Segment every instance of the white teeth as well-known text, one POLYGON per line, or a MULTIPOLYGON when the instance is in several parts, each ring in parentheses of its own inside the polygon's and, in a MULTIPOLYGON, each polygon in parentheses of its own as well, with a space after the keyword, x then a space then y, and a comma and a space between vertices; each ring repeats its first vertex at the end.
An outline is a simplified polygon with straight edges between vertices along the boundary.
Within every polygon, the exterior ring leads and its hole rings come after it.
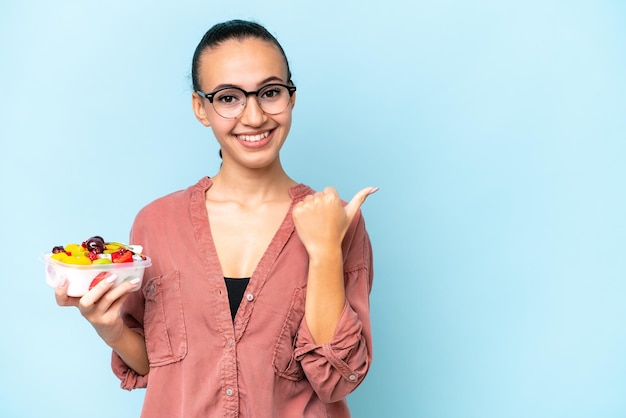
POLYGON ((255 135, 238 135, 237 138, 244 141, 249 142, 257 142, 269 136, 269 131, 263 133, 255 135))

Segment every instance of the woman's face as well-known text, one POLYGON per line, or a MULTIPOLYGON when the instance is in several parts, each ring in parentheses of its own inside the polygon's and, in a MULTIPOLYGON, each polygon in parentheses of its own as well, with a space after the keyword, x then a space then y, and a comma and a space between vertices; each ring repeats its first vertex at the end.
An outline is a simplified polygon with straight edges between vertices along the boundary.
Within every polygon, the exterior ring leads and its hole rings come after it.
MULTIPOLYGON (((235 118, 228 119, 218 115, 209 100, 193 93, 192 104, 196 117, 203 125, 211 127, 221 147, 224 165, 235 163, 248 168, 264 168, 278 162, 278 154, 288 134, 291 125, 292 109, 295 102, 295 93, 284 111, 274 115, 267 114, 262 111, 254 95, 249 95, 243 112, 235 118)), ((222 87, 229 86, 238 87, 246 91, 256 91, 266 85, 273 83, 288 84, 286 63, 280 51, 271 43, 255 38, 241 40, 229 40, 214 48, 205 50, 200 57, 199 74, 200 90, 206 93, 210 93, 222 87)))

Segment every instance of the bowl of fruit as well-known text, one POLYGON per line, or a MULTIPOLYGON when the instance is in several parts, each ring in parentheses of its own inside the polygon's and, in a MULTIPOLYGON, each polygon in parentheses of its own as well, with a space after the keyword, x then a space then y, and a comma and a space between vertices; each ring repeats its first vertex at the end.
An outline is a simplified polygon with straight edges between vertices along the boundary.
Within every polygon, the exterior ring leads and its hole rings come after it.
POLYGON ((117 276, 114 286, 136 278, 140 280, 133 290, 139 290, 145 269, 151 265, 151 259, 142 253, 142 247, 138 245, 129 245, 118 242, 107 242, 100 236, 93 236, 79 244, 72 243, 62 246, 56 246, 49 252, 43 254, 42 258, 45 264, 45 275, 47 284, 52 287, 56 287, 64 280, 68 281, 67 295, 74 297, 80 297, 112 273, 117 276))

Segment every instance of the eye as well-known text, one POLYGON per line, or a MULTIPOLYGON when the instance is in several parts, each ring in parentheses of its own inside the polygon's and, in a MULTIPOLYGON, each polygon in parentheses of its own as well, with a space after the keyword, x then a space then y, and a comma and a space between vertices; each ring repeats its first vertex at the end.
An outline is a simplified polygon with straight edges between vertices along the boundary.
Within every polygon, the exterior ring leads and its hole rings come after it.
POLYGON ((262 91, 260 95, 262 99, 266 99, 273 100, 277 99, 281 97, 281 95, 285 94, 285 88, 281 86, 268 86, 267 88, 262 91))
POLYGON ((214 100, 223 105, 233 106, 238 104, 245 99, 243 94, 237 90, 231 90, 225 90, 221 91, 215 96, 214 100))

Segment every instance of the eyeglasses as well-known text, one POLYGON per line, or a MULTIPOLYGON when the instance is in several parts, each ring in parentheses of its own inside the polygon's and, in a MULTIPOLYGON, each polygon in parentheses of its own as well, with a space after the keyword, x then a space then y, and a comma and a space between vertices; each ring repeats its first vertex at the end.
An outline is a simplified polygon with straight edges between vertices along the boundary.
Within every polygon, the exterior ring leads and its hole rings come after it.
POLYGON ((227 87, 221 88, 211 93, 206 93, 196 90, 195 92, 200 96, 208 99, 218 114, 225 118, 235 118, 242 114, 246 106, 248 95, 255 95, 258 103, 264 113, 272 115, 278 114, 284 111, 287 107, 293 94, 296 90, 296 86, 290 86, 282 84, 268 84, 256 91, 249 92, 237 87, 227 87))

